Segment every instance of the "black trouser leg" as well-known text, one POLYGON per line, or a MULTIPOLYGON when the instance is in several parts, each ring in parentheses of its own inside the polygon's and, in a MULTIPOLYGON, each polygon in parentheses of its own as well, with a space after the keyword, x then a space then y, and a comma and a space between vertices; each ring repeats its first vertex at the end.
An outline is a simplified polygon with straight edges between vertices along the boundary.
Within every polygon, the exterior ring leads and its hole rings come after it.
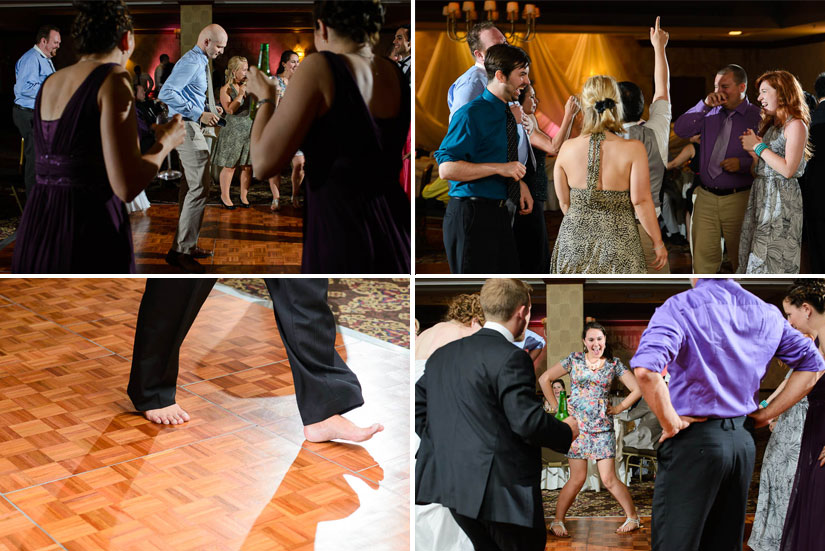
POLYGON ((475 551, 544 551, 547 536, 542 517, 532 528, 513 524, 480 520, 461 515, 454 510, 449 510, 459 526, 466 534, 473 544, 475 551))
POLYGON ((133 355, 132 367, 127 392, 138 412, 174 405, 179 365, 179 355, 180 347, 205 300, 216 282, 215 278, 182 279, 162 278, 148 278, 139 310, 133 355))
POLYGON ((658 471, 654 490, 651 539, 653 551, 741 551, 743 538, 747 493, 754 467, 755 451, 751 421, 744 416, 732 419, 716 419, 694 424, 671 439, 664 442, 658 451, 658 471))
POLYGON ((17 108, 13 108, 13 121, 24 140, 24 176, 26 195, 26 200, 30 195, 31 191, 35 183, 35 156, 33 134, 33 120, 34 116, 33 112, 21 110, 17 108))
POLYGON ((336 414, 341 414, 364 404, 360 384, 356 376, 348 367, 335 349, 335 321, 327 302, 328 279, 286 279, 266 278, 266 283, 273 302, 276 322, 286 349, 293 375, 297 403, 304 425, 316 423, 336 414))
POLYGON ((463 200, 454 198, 448 204, 443 224, 445 248, 452 273, 473 274, 486 274, 515 273, 519 271, 518 258, 510 214, 506 207, 491 202, 463 200))
POLYGON ((550 256, 547 232, 544 216, 544 201, 534 201, 533 209, 529 215, 516 215, 513 227, 513 231, 519 257, 520 273, 529 274, 536 274, 549 273, 550 256))

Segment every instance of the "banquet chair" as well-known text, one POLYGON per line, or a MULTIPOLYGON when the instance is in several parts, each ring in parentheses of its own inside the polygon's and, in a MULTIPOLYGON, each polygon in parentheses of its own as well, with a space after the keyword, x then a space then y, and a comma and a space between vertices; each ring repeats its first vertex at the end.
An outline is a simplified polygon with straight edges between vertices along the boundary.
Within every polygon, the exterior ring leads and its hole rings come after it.
POLYGON ((637 467, 639 475, 639 482, 642 482, 642 467, 648 462, 652 463, 653 472, 657 473, 657 454, 656 450, 650 449, 641 449, 629 446, 625 446, 622 451, 621 455, 624 462, 625 485, 629 485, 629 480, 632 481, 631 470, 632 467, 637 467))

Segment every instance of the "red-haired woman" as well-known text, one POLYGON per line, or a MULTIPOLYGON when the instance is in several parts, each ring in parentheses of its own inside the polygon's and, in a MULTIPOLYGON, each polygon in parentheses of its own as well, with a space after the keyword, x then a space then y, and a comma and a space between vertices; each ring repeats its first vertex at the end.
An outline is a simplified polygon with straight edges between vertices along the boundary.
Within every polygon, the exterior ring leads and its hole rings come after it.
POLYGON ((811 152, 808 146, 809 110, 805 102, 802 87, 792 74, 781 70, 766 72, 757 79, 758 101, 762 106, 762 120, 758 136, 750 129, 740 137, 744 149, 754 156, 755 177, 742 227, 739 252, 739 273, 798 273, 800 269, 800 256, 802 225, 802 197, 798 179, 803 173, 811 152))

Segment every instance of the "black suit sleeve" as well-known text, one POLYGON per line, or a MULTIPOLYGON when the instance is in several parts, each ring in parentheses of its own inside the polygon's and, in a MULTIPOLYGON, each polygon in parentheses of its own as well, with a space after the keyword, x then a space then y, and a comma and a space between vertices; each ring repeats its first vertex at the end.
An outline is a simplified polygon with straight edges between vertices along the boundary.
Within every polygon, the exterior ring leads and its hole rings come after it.
POLYGON ((571 428, 543 410, 535 395, 535 375, 529 355, 522 350, 514 347, 513 353, 509 357, 499 375, 497 383, 499 399, 512 431, 528 442, 563 453, 567 452, 572 442, 572 432, 571 428))
POLYGON ((426 423, 426 418, 427 414, 426 407, 426 370, 415 384, 415 428, 416 434, 420 437, 422 437, 426 423))

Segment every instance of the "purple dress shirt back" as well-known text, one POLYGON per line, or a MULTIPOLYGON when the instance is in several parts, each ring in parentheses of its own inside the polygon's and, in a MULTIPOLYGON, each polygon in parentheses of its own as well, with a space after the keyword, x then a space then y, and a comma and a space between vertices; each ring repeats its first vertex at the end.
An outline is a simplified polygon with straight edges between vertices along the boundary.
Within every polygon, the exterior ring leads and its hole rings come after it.
POLYGON ((757 409, 756 395, 769 363, 774 356, 788 364, 791 369, 803 371, 825 371, 825 362, 812 341, 791 327, 778 308, 764 302, 731 279, 707 279, 698 281, 695 288, 669 298, 654 314, 630 363, 632 368, 643 368, 660 373, 666 366, 671 377, 669 388, 672 404, 679 415, 719 418, 730 418, 749 414, 757 409))
POLYGON ((724 120, 728 113, 722 106, 708 107, 702 99, 692 108, 678 118, 674 125, 674 133, 683 138, 689 138, 697 134, 701 134, 700 151, 700 176, 703 184, 708 187, 724 189, 736 189, 749 187, 753 180, 751 173, 752 157, 742 147, 739 138, 749 127, 756 132, 761 119, 760 108, 750 103, 746 97, 736 108, 732 120, 732 127, 725 158, 740 158, 740 170, 734 173, 725 171, 714 179, 709 174, 707 168, 717 138, 724 120))

